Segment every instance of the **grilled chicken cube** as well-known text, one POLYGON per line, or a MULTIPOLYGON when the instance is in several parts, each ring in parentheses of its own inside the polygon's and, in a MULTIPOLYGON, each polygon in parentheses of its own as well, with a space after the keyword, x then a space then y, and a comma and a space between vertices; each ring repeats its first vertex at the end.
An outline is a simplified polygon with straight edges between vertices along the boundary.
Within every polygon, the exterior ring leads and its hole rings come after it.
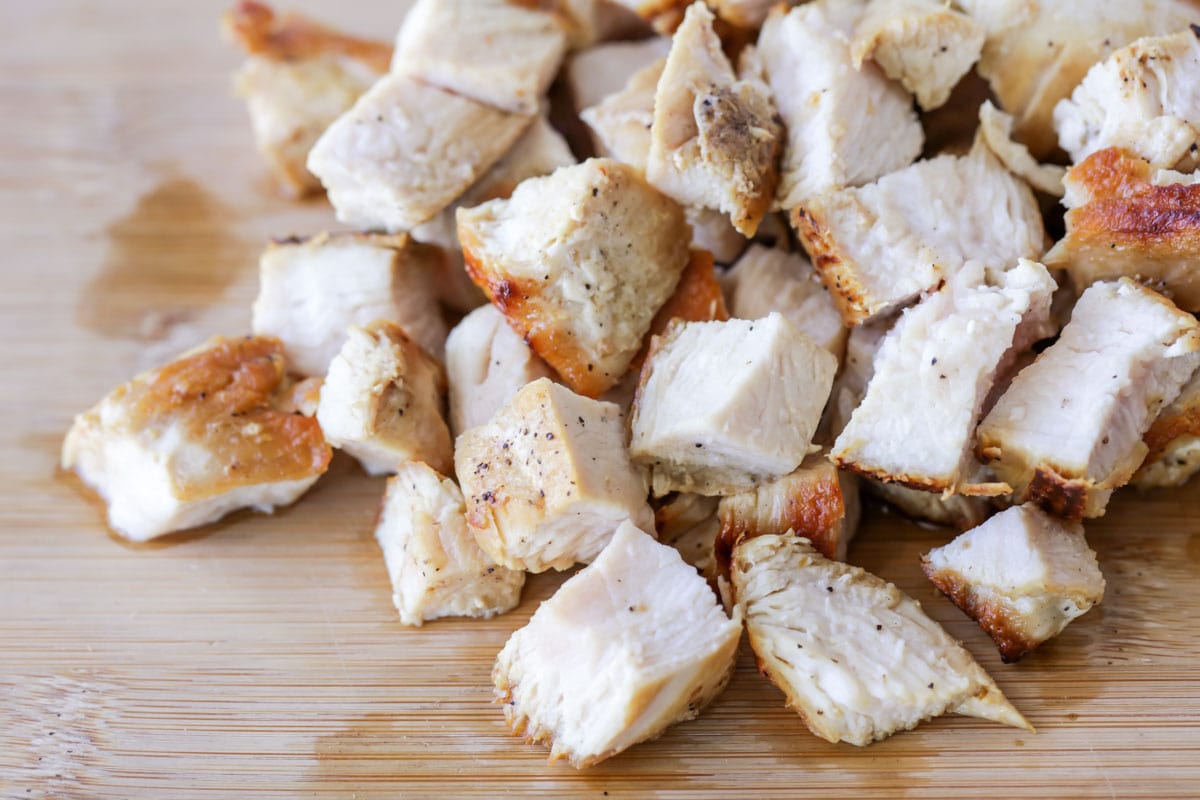
POLYGON ((1059 634, 1068 624, 1101 601, 1106 586, 1094 552, 1088 547, 1081 524, 1053 518, 1034 504, 1024 504, 1001 511, 980 526, 962 534, 945 546, 933 549, 922 558, 922 569, 931 582, 990 635, 1005 662, 1014 662, 1049 639, 1059 634))
POLYGON ((1118 282, 1097 283, 1083 293, 1059 339, 1030 366, 1021 371, 978 428, 979 450, 1000 478, 1014 488, 1017 502, 1035 501, 1054 514, 1073 519, 1102 516, 1112 491, 1127 483, 1148 452, 1142 438, 1162 408, 1173 401, 1200 363, 1200 323, 1159 295, 1126 278, 1118 282))
POLYGON ((624 420, 615 404, 585 398, 543 377, 525 386, 484 425, 466 431, 457 438, 455 449, 456 471, 467 499, 468 521, 481 547, 500 565, 532 572, 567 569, 577 563, 590 563, 604 547, 622 522, 629 520, 642 529, 653 530, 653 514, 646 500, 647 489, 644 474, 630 461, 625 445, 624 420))
POLYGON ((835 190, 810 198, 792 212, 791 221, 823 281, 830 289, 846 324, 857 324, 905 305, 952 276, 970 259, 991 265, 1008 265, 1022 258, 1037 258, 1043 253, 1044 228, 1035 196, 1026 184, 1012 175, 985 147, 977 147, 968 156, 940 156, 906 167, 864 187, 835 190))
POLYGON ((393 52, 390 44, 361 39, 340 33, 298 14, 287 13, 278 18, 268 5, 245 0, 223 16, 223 31, 247 53, 247 59, 235 76, 235 91, 246 100, 258 149, 267 160, 280 186, 292 196, 318 191, 322 184, 306 169, 307 154, 325 129, 350 107, 386 71, 393 52))
POLYGON ((783 132, 776 119, 770 91, 762 77, 762 67, 752 47, 742 52, 740 76, 735 73, 713 28, 715 18, 702 1, 689 6, 684 20, 674 35, 671 49, 657 87, 646 176, 652 184, 684 205, 714 209, 729 215, 735 228, 747 236, 753 236, 773 200, 778 177, 777 161, 783 132))
POLYGON ((447 330, 438 308, 433 276, 440 265, 440 256, 434 249, 415 242, 405 235, 323 233, 308 239, 281 240, 270 244, 260 258, 260 291, 253 307, 253 333, 278 338, 283 342, 289 370, 305 376, 323 376, 346 340, 346 328, 379 320, 394 321, 431 354, 442 354, 447 330))
POLYGON ((865 397, 837 439, 831 457, 838 465, 874 478, 928 491, 987 495, 1008 493, 1005 485, 973 484, 975 431, 989 393, 1009 352, 1028 348, 1048 323, 1055 282, 1042 265, 1025 260, 1009 271, 985 270, 979 263, 969 262, 948 285, 904 313, 882 343, 865 397))
POLYGON ((1046 254, 1046 266, 1066 269, 1080 292, 1094 282, 1128 276, 1162 291, 1184 310, 1200 312, 1200 268, 1194 255, 1200 247, 1200 187, 1194 175, 1184 176, 1165 170, 1154 171, 1146 161, 1118 149, 1098 151, 1068 171, 1066 179, 1066 235, 1046 254))
POLYGON ((503 316, 491 305, 484 305, 465 317, 451 332, 446 343, 446 366, 449 385, 449 419, 452 432, 456 435, 485 423, 525 385, 543 377, 550 377, 552 371, 506 323, 503 316))
POLYGON ((143 373, 115 389, 90 410, 76 417, 62 447, 61 468, 73 471, 106 501, 110 528, 125 538, 137 542, 210 523, 237 509, 251 508, 268 513, 276 507, 291 504, 326 471, 332 454, 315 419, 280 407, 292 402, 281 342, 268 338, 229 339, 217 337, 160 368, 143 373))
POLYGON ((898 81, 915 96, 922 109, 930 110, 946 104, 953 89, 979 58, 985 38, 985 31, 969 17, 939 0, 871 0, 855 28, 850 48, 854 64, 858 69, 869 58, 879 65, 887 76, 898 81))
POLYGON ((675 548, 683 559, 707 578, 715 578, 715 545, 721 526, 717 515, 719 499, 692 493, 681 492, 666 496, 655 509, 655 527, 659 541, 675 548))
POLYGON ((463 496, 457 485, 424 463, 410 461, 400 465, 388 482, 375 536, 382 549, 393 589, 393 600, 403 624, 420 626, 426 621, 447 617, 491 617, 509 611, 518 604, 526 574, 499 566, 486 556, 475 541, 466 524, 463 496))
POLYGON ((615 532, 611 542, 591 565, 580 571, 539 607, 527 625, 513 634, 497 658, 492 677, 512 732, 551 747, 551 760, 566 758, 577 768, 592 766, 638 743, 653 738, 675 723, 693 719, 726 685, 733 669, 742 626, 740 617, 728 618, 705 580, 673 550, 626 522, 615 532))
POLYGON ((810 340, 778 312, 754 321, 673 323, 664 335, 655 338, 641 374, 632 414, 630 450, 634 460, 650 468, 653 494, 660 497, 674 490, 713 495, 735 494, 794 471, 807 455, 837 368, 836 358, 810 340))
POLYGON ((850 36, 862 4, 819 0, 790 9, 780 6, 773 10, 764 24, 758 42, 768 80, 787 133, 778 192, 778 206, 789 210, 812 196, 841 187, 862 185, 910 164, 921 152, 923 134, 909 94, 872 62, 853 68, 850 36))
MULTIPOLYGON (((617 41, 601 44, 576 53, 570 58, 565 69, 565 76, 576 112, 596 106, 607 98, 624 90, 634 76, 646 68, 665 59, 671 47, 671 38, 655 36, 635 41, 617 41)), ((654 87, 658 84, 656 78, 650 82, 649 93, 651 99, 648 107, 652 112, 654 87)))
POLYGON ((508 151, 532 121, 532 115, 512 114, 425 84, 408 75, 391 73, 378 80, 355 104, 326 130, 309 153, 307 168, 321 180, 341 222, 360 228, 405 231, 428 221, 452 203, 508 151))
POLYGON ((950 711, 1033 730, 969 653, 923 612, 919 604, 892 585, 860 569, 826 559, 805 539, 790 535, 764 535, 744 540, 733 552, 732 583, 737 607, 743 611, 749 638, 761 671, 785 693, 788 702, 814 734, 829 741, 866 745, 950 711))
POLYGON ((594 398, 620 381, 640 347, 655 314, 673 291, 689 259, 689 231, 682 209, 648 184, 632 167, 605 159, 592 159, 580 165, 561 168, 549 176, 523 181, 508 200, 496 200, 458 212, 459 236, 469 272, 510 324, 551 367, 576 391, 594 398))
POLYGON ((989 99, 980 106, 978 135, 995 156, 1014 174, 1028 182, 1034 189, 1059 198, 1064 194, 1065 169, 1059 165, 1038 163, 1025 145, 1017 143, 1012 137, 1014 120, 1012 116, 996 108, 989 99))
POLYGON ((1178 397, 1161 412, 1143 438, 1148 450, 1147 455, 1131 483, 1143 489, 1164 486, 1181 486, 1200 470, 1200 372, 1196 372, 1182 389, 1178 397))
POLYGON ((665 56, 637 70, 620 90, 607 95, 597 103, 580 111, 580 117, 591 129, 597 152, 633 166, 640 171, 645 172, 650 149, 656 90, 666 64, 665 56))

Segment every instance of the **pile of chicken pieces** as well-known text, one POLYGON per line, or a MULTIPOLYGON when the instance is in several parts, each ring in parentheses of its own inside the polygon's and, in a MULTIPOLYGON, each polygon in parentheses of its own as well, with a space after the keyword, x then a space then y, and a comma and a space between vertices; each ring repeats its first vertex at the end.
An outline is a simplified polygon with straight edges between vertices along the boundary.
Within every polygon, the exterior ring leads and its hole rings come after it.
POLYGON ((240 507, 267 510, 294 502, 325 472, 336 447, 388 481, 377 530, 402 623, 501 614, 517 606, 526 574, 582 567, 513 634, 495 662, 494 684, 512 729, 583 768, 698 715, 728 682, 744 628, 760 668, 818 737, 864 745, 948 711, 1032 729, 973 657, 897 587, 846 562, 864 490, 919 521, 966 531, 921 559, 929 580, 991 635, 1006 662, 1021 658, 1102 600, 1105 584, 1081 521, 1101 516, 1116 489, 1183 484, 1200 463, 1200 31, 1196 9, 1178 0, 820 0, 789 4, 770 0, 416 0, 391 48, 246 1, 225 16, 226 31, 249 55, 237 78, 261 152, 287 192, 324 192, 348 230, 273 241, 263 254, 251 337, 214 339, 118 388, 74 422, 61 459, 107 501, 109 526, 134 542, 208 523, 240 507), (1061 199, 1065 229, 1053 246, 1045 228, 1061 199))

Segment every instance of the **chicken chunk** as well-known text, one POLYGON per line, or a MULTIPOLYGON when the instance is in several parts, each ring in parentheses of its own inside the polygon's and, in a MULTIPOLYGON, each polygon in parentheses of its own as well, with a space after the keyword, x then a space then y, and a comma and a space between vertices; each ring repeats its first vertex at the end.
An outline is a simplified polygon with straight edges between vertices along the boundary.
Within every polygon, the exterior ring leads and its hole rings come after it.
POLYGON ((280 338, 290 370, 302 375, 323 377, 346 339, 346 328, 379 320, 394 321, 429 352, 439 356, 443 352, 447 330, 437 305, 433 274, 440 266, 440 256, 434 249, 415 242, 405 235, 355 234, 321 234, 311 238, 271 242, 260 258, 260 291, 253 307, 253 333, 280 338))
POLYGON ((1094 553, 1088 546, 1079 522, 1067 522, 1048 515, 1034 504, 1011 507, 991 517, 987 522, 923 556, 922 569, 933 584, 991 636, 1005 662, 1014 662, 1060 632, 1073 620, 1101 601, 1106 586, 1094 553))
POLYGON ((1053 513, 1072 519, 1101 516, 1114 489, 1126 484, 1148 453, 1142 438, 1161 409, 1175 399, 1200 362, 1200 323, 1159 295, 1125 278, 1118 282, 1095 284, 1083 293, 1058 341, 1039 355, 1035 363, 1021 371, 978 428, 980 452, 1002 480, 1013 486, 1017 502, 1035 501, 1053 513))
POLYGON ((777 161, 783 132, 776 119, 770 91, 762 77, 762 67, 752 47, 742 52, 741 75, 736 75, 713 28, 715 18, 702 1, 689 6, 684 20, 673 37, 671 50, 657 87, 646 176, 652 184, 684 205, 714 209, 729 215, 736 230, 752 237, 773 200, 778 177, 777 161))
POLYGON ((1014 141, 1012 137, 1013 116, 997 109, 988 99, 980 106, 978 135, 994 155, 1014 174, 1023 179, 1037 190, 1060 198, 1064 193, 1065 169, 1059 165, 1038 163, 1025 146, 1014 141))
POLYGON ((902 515, 924 526, 946 527, 961 531, 975 527, 987 519, 994 509, 988 498, 958 494, 947 496, 872 479, 864 479, 861 487, 867 492, 886 502, 902 515))
POLYGON ((393 588, 393 601, 404 625, 420 626, 426 621, 447 617, 490 617, 507 612, 518 604, 526 574, 496 565, 481 550, 467 527, 462 493, 454 482, 418 460, 400 464, 395 475, 389 479, 375 535, 382 549, 393 588))
POLYGON ((654 116, 655 94, 666 64, 666 58, 660 58, 633 73, 623 88, 606 96, 595 104, 583 109, 579 115, 592 131, 597 152, 633 166, 640 171, 645 171, 651 145, 651 130, 654 116))
POLYGON ((408 75, 391 73, 383 77, 325 131, 309 153, 307 166, 322 182, 341 222, 360 228, 405 231, 430 220, 453 202, 505 154, 533 120, 532 115, 512 114, 422 83, 408 75))
POLYGON ((321 392, 317 418, 330 443, 355 457, 371 475, 394 473, 400 464, 409 460, 421 460, 445 475, 453 468, 453 443, 442 413, 447 378, 442 366, 393 323, 379 321, 364 328, 350 327, 346 342, 331 364, 321 392))
POLYGON ((577 768, 591 766, 661 732, 674 723, 693 719, 726 685, 733 669, 742 626, 740 615, 728 619, 705 580, 671 548, 661 544, 626 521, 594 563, 571 578, 535 612, 529 623, 512 635, 497 658, 492 677, 512 732, 551 746, 551 760, 566 758, 577 768))
POLYGON ((945 287, 905 312, 881 345, 865 397, 837 439, 831 457, 840 466, 880 480, 936 492, 992 495, 1008 493, 1007 485, 973 484, 975 430, 984 410, 984 404, 1008 354, 1023 350, 1037 340, 1049 321, 1051 298, 1057 284, 1042 265, 1025 260, 1009 271, 990 271, 971 261, 945 287))
POLYGON ((576 51, 613 40, 634 39, 644 35, 648 29, 643 20, 639 16, 616 0, 558 0, 555 5, 566 24, 569 46, 576 51))
POLYGON ((718 499, 697 494, 680 492, 672 494, 663 499, 655 509, 655 525, 659 541, 676 549, 683 559, 707 578, 715 578, 715 565, 714 550, 721 523, 717 517, 718 499))
POLYGON ((1094 282, 1128 276, 1162 291, 1181 308, 1194 312, 1200 311, 1200 266, 1194 256, 1200 247, 1200 186, 1193 177, 1165 171, 1152 172, 1147 162, 1116 148, 1097 152, 1069 170, 1066 179, 1066 235, 1045 255, 1047 267, 1066 269, 1080 292, 1094 282))
POLYGON ((720 18, 739 28, 755 30, 761 27, 772 7, 779 4, 780 0, 711 0, 710 4, 720 18))
POLYGON ((452 330, 446 343, 446 364, 449 386, 449 419, 452 432, 456 435, 485 423, 525 385, 540 378, 551 376, 552 371, 506 323, 503 316, 491 305, 485 305, 470 313, 452 330))
POLYGON ((269 514, 275 507, 291 504, 326 471, 332 454, 315 419, 277 407, 291 401, 281 342, 268 338, 229 339, 217 337, 160 368, 142 374, 115 389, 89 411, 76 417, 62 447, 61 468, 73 471, 106 501, 110 528, 128 540, 142 542, 169 533, 208 524, 237 509, 249 507, 269 514))
POLYGON ((873 63, 863 64, 861 69, 853 68, 850 37, 862 4, 819 0, 790 9, 776 7, 764 23, 758 43, 768 80, 787 133, 777 200, 779 207, 790 210, 812 196, 842 187, 866 184, 911 163, 921 152, 923 134, 908 93, 873 63))
POLYGON ((1159 486, 1181 486, 1200 470, 1200 371, 1191 377, 1176 399, 1161 412, 1143 438, 1148 452, 1132 483, 1143 490, 1159 486))
MULTIPOLYGON (((666 58, 671 46, 671 39, 658 36, 632 41, 617 41, 601 44, 574 54, 567 63, 565 74, 575 110, 579 112, 598 105, 608 97, 624 90, 636 74, 666 58)), ((657 84, 657 76, 649 85, 650 103, 648 107, 652 112, 654 88, 657 84)))
POLYGON ((669 36, 678 26, 682 20, 687 7, 691 4, 692 0, 617 0, 615 1, 639 15, 642 19, 650 23, 657 32, 669 36))
POLYGON ((756 321, 673 323, 664 335, 655 338, 641 374, 632 414, 630 451, 635 461, 650 468, 653 494, 660 497, 674 490, 719 495, 735 494, 794 471, 808 453, 837 368, 836 358, 806 337, 782 315, 775 313, 756 321))
POLYGON ((544 377, 523 387, 488 423, 460 434, 455 445, 455 464, 468 506, 467 520, 483 550, 500 565, 532 572, 567 569, 577 563, 590 563, 611 539, 613 533, 626 519, 646 530, 653 530, 653 514, 646 500, 647 489, 644 475, 630 460, 625 446, 624 421, 616 405, 580 396, 544 377))
POLYGON ((832 191, 810 198, 792 212, 791 221, 823 281, 830 289, 846 324, 856 324, 902 307, 956 273, 969 259, 992 265, 1008 265, 1022 258, 1038 258, 1043 252, 1044 231, 1040 211, 1031 189, 1010 173, 985 147, 977 147, 967 156, 941 156, 921 162, 888 175, 867 186, 832 191))
POLYGON ((387 69, 392 53, 391 45, 345 35, 298 14, 288 13, 278 18, 267 4, 244 0, 223 16, 224 33, 247 53, 247 59, 235 76, 235 90, 247 103, 258 150, 266 158, 279 185, 289 194, 301 195, 321 189, 320 181, 305 168, 309 151, 326 128, 347 110, 387 69))
POLYGON ((645 343, 631 364, 630 372, 623 378, 622 383, 631 382, 636 390, 637 376, 649 352, 652 337, 664 334, 674 320, 689 322, 720 321, 728 320, 729 316, 722 288, 717 278, 712 254, 706 251, 693 249, 686 267, 674 292, 662 306, 652 321, 645 343))
POLYGON ((830 435, 835 439, 849 422, 854 411, 865 397, 868 385, 874 373, 875 360, 885 338, 895 323, 895 317, 884 317, 869 323, 861 324, 849 330, 842 364, 831 393, 831 400, 826 412, 830 435))
POLYGON ((729 217, 715 210, 698 207, 687 207, 684 212, 692 231, 692 249, 710 251, 717 263, 728 265, 733 263, 745 250, 749 241, 732 224, 729 217))
POLYGON ((620 381, 637 352, 655 314, 674 290, 689 258, 689 232, 682 209, 645 182, 633 168, 607 159, 592 159, 580 165, 561 168, 549 176, 524 181, 508 200, 496 200, 458 212, 459 236, 469 272, 514 329, 576 392, 596 397, 620 381))

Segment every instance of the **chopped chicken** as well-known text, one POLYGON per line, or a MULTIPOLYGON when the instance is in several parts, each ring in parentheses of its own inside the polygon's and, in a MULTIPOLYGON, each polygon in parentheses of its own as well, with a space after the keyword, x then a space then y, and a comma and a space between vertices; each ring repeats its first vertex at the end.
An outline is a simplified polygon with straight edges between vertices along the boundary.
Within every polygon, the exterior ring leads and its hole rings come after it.
POLYGON ((655 314, 674 290, 689 258, 689 232, 682 209, 644 181, 634 168, 606 159, 592 159, 580 165, 561 168, 549 176, 523 181, 508 200, 494 200, 475 208, 458 210, 458 230, 469 272, 512 326, 574 390, 595 397, 619 382, 640 348, 655 314))
POLYGON ((496 565, 481 550, 467 527, 462 493, 454 482, 418 460, 400 464, 395 475, 389 479, 375 535, 382 549, 393 589, 393 601, 404 625, 421 626, 423 622, 445 617, 491 617, 509 611, 518 604, 526 574, 496 565))
POLYGON ((945 287, 905 312, 884 340, 876 358, 866 395, 837 439, 831 458, 841 466, 880 480, 936 492, 992 495, 1008 493, 1007 485, 972 484, 976 429, 989 393, 1008 354, 1024 350, 1040 337, 1048 322, 1055 282, 1042 265, 1024 260, 1008 271, 986 270, 976 262, 969 262, 945 287))
POLYGON ((532 572, 567 569, 577 563, 589 563, 604 547, 620 524, 627 520, 647 530, 653 530, 653 514, 646 500, 646 478, 630 460, 625 445, 624 420, 615 404, 587 399, 543 377, 525 386, 484 425, 467 430, 458 437, 455 449, 456 471, 468 501, 468 522, 482 548, 500 565, 532 572))
POLYGON ((721 19, 739 28, 755 30, 761 27, 772 7, 778 4, 781 0, 710 0, 710 4, 721 19))
POLYGON ((438 308, 432 275, 441 262, 437 252, 402 235, 324 233, 305 240, 284 240, 271 243, 260 258, 260 290, 253 307, 253 333, 281 339, 290 370, 305 376, 323 376, 346 340, 346 328, 379 320, 394 321, 431 354, 442 355, 447 331, 438 308))
POLYGON ((344 35, 298 14, 288 13, 278 18, 267 4, 245 0, 223 16, 223 29, 249 56, 235 77, 236 92, 246 100, 258 148, 269 163, 278 182, 289 194, 300 195, 320 190, 320 181, 305 168, 309 150, 328 126, 351 106, 387 69, 392 53, 391 45, 344 35))
POLYGON ((979 58, 985 38, 985 30, 970 18, 940 0, 871 0, 856 26, 851 43, 851 53, 855 67, 860 69, 865 60, 870 59, 879 65, 887 76, 898 81, 915 96, 922 109, 931 110, 946 103, 953 89, 979 58))
POLYGON ((681 492, 669 495, 655 508, 655 525, 659 541, 676 549, 684 560, 706 577, 715 577, 714 547, 720 530, 720 522, 717 515, 718 499, 697 494, 681 492))
POLYGON ((809 339, 781 314, 773 313, 761 320, 747 321, 673 323, 664 335, 655 337, 641 375, 632 413, 630 450, 634 460, 650 468, 653 494, 660 497, 674 490, 713 495, 735 494, 794 471, 807 455, 838 364, 834 357, 809 339))
POLYGON ((622 89, 606 96, 597 103, 580 111, 580 117, 591 128, 597 152, 633 166, 640 171, 645 171, 650 149, 656 90, 667 61, 663 57, 634 72, 622 89))
POLYGON ((302 495, 327 468, 332 454, 315 419, 277 407, 293 400, 287 380, 282 343, 270 338, 225 339, 217 337, 160 368, 143 373, 115 389, 89 411, 76 417, 62 447, 61 468, 74 471, 107 502, 109 527, 127 539, 140 542, 169 533, 210 523, 237 509, 250 507, 269 514, 274 507, 289 505, 302 495))
POLYGON ((566 758, 577 768, 591 766, 638 743, 653 738, 674 723, 692 719, 725 688, 733 669, 742 627, 741 616, 727 617, 705 580, 671 548, 661 544, 626 521, 594 562, 567 581, 550 599, 543 602, 526 626, 514 632, 497 658, 492 677, 512 732, 551 746, 551 760, 566 758))
POLYGON ((652 184, 684 205, 714 209, 729 215, 735 228, 747 236, 753 236, 773 200, 778 177, 777 162, 782 131, 776 119, 770 91, 762 77, 762 66, 751 46, 742 52, 740 76, 735 73, 713 28, 715 18, 702 1, 689 6, 684 20, 674 35, 666 64, 657 86, 646 175, 652 184))
POLYGON ((1126 278, 1118 282, 1095 284, 1083 293, 1058 341, 1039 355, 1035 363, 1021 371, 978 428, 980 453, 1000 478, 1014 488, 1017 502, 1033 501, 1066 518, 1102 516, 1112 491, 1127 483, 1148 452, 1142 438, 1161 409, 1175 399, 1200 362, 1200 323, 1159 295, 1126 278))
POLYGON ((446 364, 449 386, 449 414, 450 428, 455 435, 484 424, 526 384, 543 377, 551 377, 552 371, 506 323, 503 316, 491 305, 484 305, 465 317, 451 332, 446 343, 446 364))
POLYGON ((970 259, 991 265, 1009 265, 1021 258, 1038 258, 1043 252, 1044 229, 1035 196, 1026 184, 1015 177, 984 147, 977 147, 967 156, 941 156, 918 163, 888 175, 867 186, 835 190, 811 198, 792 212, 792 223, 847 324, 856 324, 904 306, 953 275, 970 259))
POLYGON ((921 557, 923 570, 932 583, 991 636, 1005 662, 1013 662, 1061 632, 1067 624, 1101 601, 1106 586, 1094 553, 1087 544, 1081 524, 1053 518, 1034 504, 1014 506, 992 516, 987 522, 921 557))
POLYGON ((947 496, 872 479, 863 480, 863 489, 884 501, 904 516, 920 524, 964 530, 974 527, 985 521, 993 510, 988 498, 958 494, 947 496))
POLYGON ((1143 489, 1164 486, 1181 486, 1200 470, 1200 372, 1196 372, 1191 378, 1174 401, 1163 409, 1143 438, 1149 452, 1131 483, 1143 489))
MULTIPOLYGON (((632 78, 646 68, 665 59, 671 47, 671 38, 655 36, 641 40, 608 42, 576 53, 569 60, 565 69, 566 80, 570 89, 574 107, 577 112, 596 106, 610 96, 619 93, 629 85, 632 78)), ((649 83, 650 107, 652 112, 652 99, 657 81, 657 77, 649 83)))
POLYGON ((684 212, 688 222, 692 229, 692 248, 710 252, 718 263, 731 264, 740 256, 749 242, 733 225, 727 215, 715 210, 696 207, 687 207, 684 212))
POLYGON ((758 44, 775 102, 787 131, 777 205, 789 210, 812 196, 845 186, 863 185, 909 164, 921 153, 923 134, 908 93, 871 62, 858 69, 853 68, 849 36, 861 4, 819 0, 790 9, 776 7, 763 25, 758 44))
POLYGON ((322 181, 341 222, 360 228, 405 231, 430 220, 454 201, 507 152, 534 118, 530 115, 511 114, 458 95, 422 83, 406 74, 388 74, 375 83, 355 104, 327 129, 308 154, 308 169, 322 181))
POLYGON ((1025 146, 1014 141, 1012 137, 1013 116, 997 109, 988 99, 980 106, 978 134, 989 149, 1011 172, 1028 182, 1034 188, 1051 196, 1061 197, 1064 192, 1065 169, 1059 165, 1038 163, 1025 146))
POLYGON ((349 327, 345 344, 331 363, 320 396, 317 418, 330 443, 356 458, 372 476, 394 472, 401 463, 410 460, 421 460, 445 475, 453 468, 453 443, 442 413, 447 380, 442 366, 393 323, 380 321, 363 328, 349 327))
POLYGON ((620 4, 633 11, 653 26, 655 30, 664 35, 670 35, 677 27, 683 19, 686 8, 691 5, 692 0, 615 0, 620 4))
POLYGON ((847 331, 827 288, 821 283, 811 265, 803 255, 752 244, 726 276, 730 286, 732 316, 742 319, 758 319, 772 312, 780 312, 813 341, 828 350, 840 360, 845 348, 847 331))
POLYGON ((662 306, 652 321, 645 343, 631 364, 630 370, 621 383, 631 382, 635 390, 638 375, 649 351, 652 337, 666 332, 672 321, 679 320, 686 322, 723 321, 730 319, 722 288, 716 276, 712 254, 706 251, 693 249, 687 265, 674 292, 662 306))
POLYGON ((616 0, 557 0, 556 7, 566 24, 569 45, 573 49, 578 50, 611 40, 636 38, 644 34, 647 29, 643 20, 616 0))
POLYGON ((829 741, 865 745, 950 711, 1033 731, 1031 727, 969 653, 923 612, 920 605, 894 586, 858 568, 825 559, 803 538, 787 534, 760 536, 744 540, 733 552, 732 581, 737 607, 743 611, 749 637, 761 671, 785 693, 788 702, 814 734, 829 741))
POLYGON ((1066 179, 1066 235, 1046 255, 1047 266, 1066 269, 1081 292, 1093 282, 1127 276, 1147 284, 1169 296, 1181 309, 1200 312, 1200 268, 1195 255, 1200 245, 1200 186, 1192 177, 1166 171, 1153 172, 1148 162, 1115 148, 1097 152, 1069 170, 1066 179))
POLYGON ((567 48, 567 30, 562 19, 526 0, 418 0, 404 17, 392 63, 393 72, 412 76, 422 82, 513 114, 534 114, 556 74, 567 48))
POLYGON ((866 395, 867 387, 874 372, 875 359, 886 336, 895 323, 895 318, 885 317, 877 320, 859 325, 849 330, 840 372, 835 381, 828 410, 830 433, 834 439, 845 429, 854 411, 866 395))

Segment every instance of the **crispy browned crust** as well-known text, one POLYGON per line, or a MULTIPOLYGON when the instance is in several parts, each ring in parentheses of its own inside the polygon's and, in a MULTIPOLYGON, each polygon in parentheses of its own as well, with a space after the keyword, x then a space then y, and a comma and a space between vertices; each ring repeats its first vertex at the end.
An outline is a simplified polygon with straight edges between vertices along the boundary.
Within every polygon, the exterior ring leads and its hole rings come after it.
POLYGON ((389 43, 363 39, 338 32, 303 15, 289 12, 278 17, 269 5, 253 0, 243 0, 222 16, 223 31, 248 54, 278 61, 300 60, 325 55, 341 55, 361 61, 380 73, 388 71, 393 50, 389 43))
POLYGON ((1048 512, 1070 520, 1082 520, 1087 512, 1089 494, 1095 485, 1094 481, 1087 479, 1065 477, 1049 465, 1041 464, 1036 467, 1023 497, 1024 501, 1035 502, 1048 512))
POLYGON ((840 247, 831 232, 821 221, 816 211, 802 205, 791 210, 790 221, 818 275, 829 290, 837 309, 848 326, 855 326, 867 320, 878 310, 870 307, 864 291, 853 270, 843 258, 840 247))
POLYGON ((934 571, 926 555, 921 558, 922 569, 927 578, 962 611, 979 624, 995 643, 1005 663, 1014 663, 1041 643, 1030 640, 1024 634, 1019 623, 1011 619, 1007 610, 1001 603, 991 602, 978 596, 971 585, 959 574, 950 570, 934 571))
POLYGON ((855 473, 881 482, 894 484, 917 490, 933 493, 942 493, 954 491, 954 487, 946 481, 905 474, 897 475, 881 470, 871 468, 843 458, 833 457, 834 461, 839 467, 855 473))

